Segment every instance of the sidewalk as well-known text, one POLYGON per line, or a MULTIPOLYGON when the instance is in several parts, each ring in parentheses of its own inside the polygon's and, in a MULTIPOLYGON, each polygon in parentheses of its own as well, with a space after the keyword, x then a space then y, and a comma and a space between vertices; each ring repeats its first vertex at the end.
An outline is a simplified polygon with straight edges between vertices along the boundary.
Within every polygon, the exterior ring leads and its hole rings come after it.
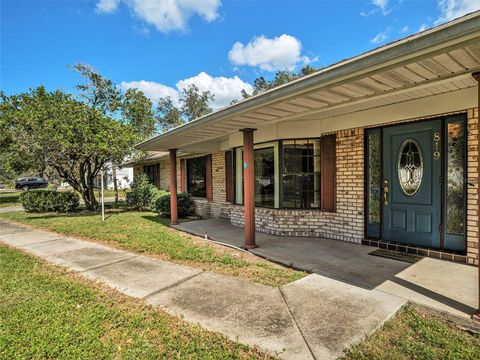
POLYGON ((125 294, 138 298, 213 331, 221 332, 232 340, 258 347, 283 359, 326 359, 335 358, 342 354, 342 350, 353 343, 360 341, 396 313, 406 300, 375 290, 365 289, 315 274, 279 288, 259 284, 232 277, 204 271, 129 252, 118 250, 92 242, 63 236, 53 233, 36 230, 0 220, 0 242, 23 250, 55 264, 64 266, 89 278, 106 284, 125 294))

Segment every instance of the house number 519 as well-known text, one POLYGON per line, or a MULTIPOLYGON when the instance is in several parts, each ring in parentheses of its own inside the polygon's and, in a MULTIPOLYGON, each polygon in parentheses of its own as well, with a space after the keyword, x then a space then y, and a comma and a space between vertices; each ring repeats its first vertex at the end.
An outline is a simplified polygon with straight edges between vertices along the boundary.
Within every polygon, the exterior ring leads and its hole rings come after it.
POLYGON ((434 152, 433 154, 434 160, 439 160, 440 158, 440 134, 439 132, 435 132, 433 136, 434 144, 434 152))

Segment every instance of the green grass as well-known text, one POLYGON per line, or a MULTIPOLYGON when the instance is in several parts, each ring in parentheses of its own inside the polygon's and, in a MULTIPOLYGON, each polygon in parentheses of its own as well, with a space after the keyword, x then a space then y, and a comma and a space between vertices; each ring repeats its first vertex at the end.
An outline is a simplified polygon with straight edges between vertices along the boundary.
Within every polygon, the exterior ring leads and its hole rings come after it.
POLYGON ((372 335, 363 342, 353 347, 346 352, 346 359, 358 360, 365 359, 423 359, 427 360, 432 359, 480 359, 480 335, 472 335, 437 317, 420 313, 408 305, 400 311, 395 318, 390 321, 381 329, 372 335))
POLYGON ((265 359, 269 357, 257 350, 231 341, 219 334, 209 332, 197 326, 189 324, 154 307, 83 279, 79 276, 72 274, 5 246, 0 246, 0 359, 42 359, 46 358, 69 359, 134 359, 184 358, 193 359, 265 359))
POLYGON ((1 214, 0 216, 7 219, 72 236, 77 236, 104 242, 123 249, 156 256, 174 262, 224 274, 242 277, 263 284, 277 286, 283 285, 303 277, 305 273, 282 267, 265 260, 243 254, 233 250, 205 243, 202 239, 192 237, 169 227, 169 221, 152 212, 126 212, 110 211, 106 221, 102 223, 100 215, 86 212, 69 215, 43 214, 32 214, 21 212, 1 214))
POLYGON ((0 192, 0 207, 7 207, 12 206, 21 205, 19 198, 21 192, 0 192))

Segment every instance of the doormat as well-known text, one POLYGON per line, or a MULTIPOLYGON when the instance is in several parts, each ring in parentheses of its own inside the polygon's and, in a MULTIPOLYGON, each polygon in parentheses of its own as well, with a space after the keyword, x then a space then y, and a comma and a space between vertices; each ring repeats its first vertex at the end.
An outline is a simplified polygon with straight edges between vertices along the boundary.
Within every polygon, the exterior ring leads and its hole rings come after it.
POLYGON ((421 256, 400 252, 384 249, 377 249, 373 251, 368 254, 371 255, 396 260, 409 263, 415 263, 422 259, 423 257, 421 256))

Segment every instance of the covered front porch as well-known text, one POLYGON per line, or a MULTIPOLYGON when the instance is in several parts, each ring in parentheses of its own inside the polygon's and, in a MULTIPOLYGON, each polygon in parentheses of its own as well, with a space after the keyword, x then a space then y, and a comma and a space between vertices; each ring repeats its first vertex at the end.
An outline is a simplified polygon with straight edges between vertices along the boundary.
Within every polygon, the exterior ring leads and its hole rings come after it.
POLYGON ((424 258, 413 264, 369 255, 375 248, 358 246, 365 242, 401 244, 402 249, 416 246, 415 252, 425 251, 427 256, 444 252, 454 260, 459 256, 468 264, 479 266, 479 149, 478 128, 480 93, 480 11, 330 66, 287 84, 243 100, 154 137, 138 145, 139 150, 164 152, 164 171, 160 171, 171 194, 171 225, 178 226, 177 192, 187 192, 194 198, 196 215, 214 219, 178 225, 183 230, 219 240, 282 263, 337 278, 343 281, 398 294, 414 301, 459 315, 471 314, 477 306, 478 285, 474 267, 424 258))
MULTIPOLYGON (((379 290, 443 312, 464 318, 470 317, 478 308, 477 285, 474 281, 477 269, 472 266, 429 258, 420 258, 417 262, 413 263, 370 255, 376 248, 342 241, 320 238, 273 236, 265 233, 256 232, 256 241, 259 247, 249 250, 251 253, 281 264, 324 276, 363 288, 379 290)), ((231 225, 230 220, 220 219, 207 219, 183 222, 174 228, 229 246, 236 247, 240 252, 244 241, 244 232, 242 228, 231 225)))

